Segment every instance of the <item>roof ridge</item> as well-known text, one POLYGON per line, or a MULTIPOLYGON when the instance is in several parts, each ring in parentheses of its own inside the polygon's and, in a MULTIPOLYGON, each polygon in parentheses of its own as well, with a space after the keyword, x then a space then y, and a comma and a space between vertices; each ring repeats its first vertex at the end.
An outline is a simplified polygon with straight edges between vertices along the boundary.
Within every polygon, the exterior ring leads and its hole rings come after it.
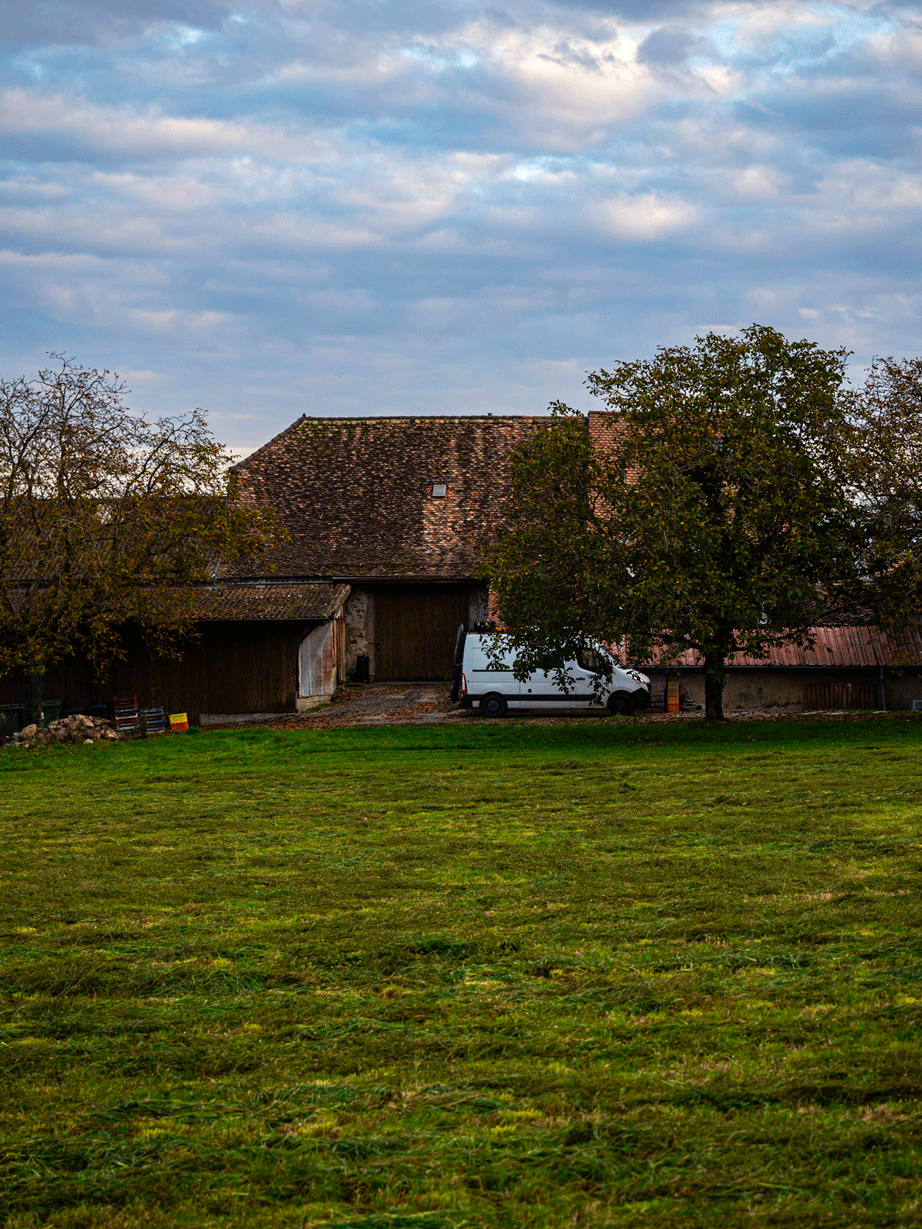
POLYGON ((263 445, 256 449, 247 456, 233 466, 229 467, 229 472, 233 473, 237 471, 247 464, 254 458, 258 456, 299 425, 299 424, 307 419, 307 415, 302 414, 299 418, 274 436, 263 445))
POLYGON ((459 415, 418 414, 408 415, 344 415, 314 416, 302 415, 298 422, 306 421, 328 423, 355 422, 384 423, 396 421, 443 422, 501 421, 532 421, 550 419, 551 415, 541 414, 498 414, 487 413, 483 414, 459 415))

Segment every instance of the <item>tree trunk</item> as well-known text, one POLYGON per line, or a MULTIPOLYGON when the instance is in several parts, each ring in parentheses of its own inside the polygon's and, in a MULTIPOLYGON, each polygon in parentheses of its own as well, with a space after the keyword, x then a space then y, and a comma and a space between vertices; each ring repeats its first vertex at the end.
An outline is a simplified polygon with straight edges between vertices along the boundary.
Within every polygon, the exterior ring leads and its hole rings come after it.
POLYGON ((705 704, 705 720, 709 722, 714 721, 724 721, 724 716, 722 698, 726 678, 724 666, 726 656, 722 653, 716 652, 706 654, 704 660, 705 704))
POLYGON ((41 663, 33 666, 28 675, 25 705, 25 725, 35 724, 41 725, 43 719, 42 714, 42 707, 45 676, 45 665, 41 663))

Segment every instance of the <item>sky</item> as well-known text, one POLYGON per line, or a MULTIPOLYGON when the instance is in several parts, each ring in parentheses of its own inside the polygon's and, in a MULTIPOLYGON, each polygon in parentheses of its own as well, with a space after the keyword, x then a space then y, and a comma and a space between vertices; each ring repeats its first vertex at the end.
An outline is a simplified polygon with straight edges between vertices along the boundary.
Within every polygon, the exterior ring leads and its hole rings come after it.
POLYGON ((585 372, 758 321, 794 337, 852 349, 854 381, 874 355, 917 356, 922 298, 922 15, 916 2, 805 3, 800 0, 508 0, 241 0, 4 0, 0 17, 0 376, 34 375, 55 351, 123 376, 132 408, 153 416, 204 407, 216 437, 241 452, 257 447, 300 415, 542 414, 553 399, 588 410, 585 372))

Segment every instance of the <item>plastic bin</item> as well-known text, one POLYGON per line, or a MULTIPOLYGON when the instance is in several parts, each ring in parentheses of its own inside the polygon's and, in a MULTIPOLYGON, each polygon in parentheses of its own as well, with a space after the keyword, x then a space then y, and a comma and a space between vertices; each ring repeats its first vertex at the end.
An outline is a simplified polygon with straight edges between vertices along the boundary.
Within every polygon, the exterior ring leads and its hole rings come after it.
POLYGON ((22 728, 24 712, 23 705, 19 704, 0 705, 0 737, 9 737, 16 733, 22 728))
POLYGON ((43 700, 42 704, 43 720, 43 725, 48 726, 51 722, 59 719, 63 708, 63 700, 59 699, 55 700, 43 700))
POLYGON ((666 712, 679 712, 681 707, 680 704, 680 698, 679 683, 677 679, 667 681, 666 690, 666 712))

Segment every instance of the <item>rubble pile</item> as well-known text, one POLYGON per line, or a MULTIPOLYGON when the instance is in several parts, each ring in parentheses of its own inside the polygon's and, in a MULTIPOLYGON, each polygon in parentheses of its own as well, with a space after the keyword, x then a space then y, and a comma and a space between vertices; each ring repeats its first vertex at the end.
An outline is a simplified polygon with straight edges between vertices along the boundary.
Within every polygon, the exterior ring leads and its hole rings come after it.
POLYGON ((99 741, 113 741, 118 739, 119 735, 109 720, 82 715, 73 715, 53 721, 46 727, 40 727, 34 724, 28 725, 11 737, 10 744, 15 747, 31 747, 59 743, 93 743, 99 741))

